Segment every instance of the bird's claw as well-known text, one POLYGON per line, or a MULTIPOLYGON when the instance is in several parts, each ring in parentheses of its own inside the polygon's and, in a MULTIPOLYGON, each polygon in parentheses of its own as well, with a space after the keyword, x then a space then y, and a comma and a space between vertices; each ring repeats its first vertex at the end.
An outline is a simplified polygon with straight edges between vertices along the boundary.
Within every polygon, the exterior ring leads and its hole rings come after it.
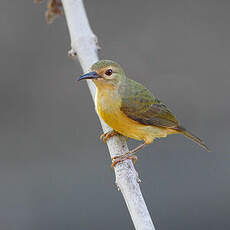
POLYGON ((118 133, 114 130, 110 131, 106 133, 103 133, 100 137, 100 139, 103 139, 103 142, 106 143, 108 139, 116 135, 118 135, 118 133))
POLYGON ((133 162, 135 164, 138 158, 137 156, 128 154, 123 154, 125 155, 117 156, 113 157, 112 160, 111 168, 113 169, 117 164, 124 161, 128 159, 131 159, 133 162))

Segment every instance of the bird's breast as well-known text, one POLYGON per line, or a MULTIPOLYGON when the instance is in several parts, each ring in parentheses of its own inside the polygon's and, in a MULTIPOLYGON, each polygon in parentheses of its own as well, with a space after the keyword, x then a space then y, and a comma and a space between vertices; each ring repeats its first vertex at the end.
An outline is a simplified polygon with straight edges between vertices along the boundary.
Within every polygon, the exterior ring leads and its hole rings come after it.
POLYGON ((148 143, 151 143, 154 139, 155 137, 164 136, 165 136, 165 133, 162 133, 162 129, 152 127, 144 125, 141 124, 131 119, 124 114, 120 109, 121 103, 121 99, 117 91, 114 92, 110 90, 102 90, 104 91, 97 90, 96 97, 96 109, 98 113, 105 122, 112 128, 121 134, 128 137, 139 140, 144 140, 148 143))
POLYGON ((121 101, 117 92, 113 92, 113 90, 102 90, 104 91, 97 90, 96 97, 96 109, 99 114, 106 123, 112 127, 110 123, 114 123, 118 114, 120 110, 120 107, 121 101))

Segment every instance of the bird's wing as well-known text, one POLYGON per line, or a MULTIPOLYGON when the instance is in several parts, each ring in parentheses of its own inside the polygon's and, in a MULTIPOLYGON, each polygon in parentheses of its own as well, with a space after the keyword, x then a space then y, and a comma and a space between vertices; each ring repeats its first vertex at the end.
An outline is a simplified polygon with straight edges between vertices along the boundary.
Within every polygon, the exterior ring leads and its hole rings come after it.
POLYGON ((134 120, 142 124, 155 126, 167 128, 174 128, 178 126, 178 122, 175 117, 168 108, 167 106, 153 96, 150 91, 140 84, 130 79, 127 79, 125 84, 121 87, 120 91, 121 99, 121 110, 125 115, 134 120))

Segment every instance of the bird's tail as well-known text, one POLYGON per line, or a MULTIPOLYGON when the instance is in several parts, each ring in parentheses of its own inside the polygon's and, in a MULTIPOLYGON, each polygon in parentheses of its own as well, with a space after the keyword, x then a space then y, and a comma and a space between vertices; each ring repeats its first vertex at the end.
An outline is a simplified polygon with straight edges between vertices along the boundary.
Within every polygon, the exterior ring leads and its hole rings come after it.
POLYGON ((201 139, 196 136, 190 132, 185 129, 185 128, 181 126, 177 126, 179 127, 175 128, 175 130, 187 137, 198 144, 202 147, 208 151, 210 151, 210 150, 201 139))

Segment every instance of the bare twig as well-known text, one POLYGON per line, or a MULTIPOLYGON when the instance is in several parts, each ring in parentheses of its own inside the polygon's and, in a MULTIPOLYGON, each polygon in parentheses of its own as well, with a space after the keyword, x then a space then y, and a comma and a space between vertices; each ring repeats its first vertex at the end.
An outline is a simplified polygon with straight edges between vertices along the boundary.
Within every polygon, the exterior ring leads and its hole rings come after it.
MULTIPOLYGON (((84 8, 82 0, 62 0, 62 2, 69 30, 71 41, 71 50, 69 54, 74 60, 79 60, 81 65, 84 72, 88 72, 91 65, 98 61, 97 50, 98 49, 97 40, 96 36, 93 33, 88 22, 87 16, 84 8)), ((120 163, 115 166, 116 183, 119 189, 122 193, 129 210, 132 219, 136 229, 141 230, 153 230, 155 229, 148 211, 140 189, 138 176, 136 171, 131 160, 127 160, 120 163)), ((107 141, 108 146, 111 158, 124 153, 128 151, 127 145, 124 139, 114 136, 107 141)), ((93 83, 88 79, 88 85, 93 98, 94 100, 96 92, 96 89, 93 83)), ((112 129, 106 125, 100 117, 100 119, 104 133, 112 129)))

